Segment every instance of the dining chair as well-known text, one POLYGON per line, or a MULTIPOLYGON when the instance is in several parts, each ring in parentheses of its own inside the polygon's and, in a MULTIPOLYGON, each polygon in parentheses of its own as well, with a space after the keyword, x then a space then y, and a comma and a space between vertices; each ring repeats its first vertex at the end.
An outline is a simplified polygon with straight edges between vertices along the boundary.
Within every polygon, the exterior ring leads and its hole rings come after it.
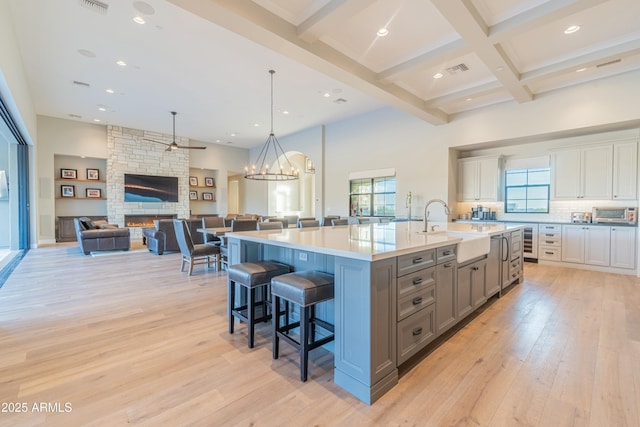
POLYGON ((257 225, 257 229, 260 230, 283 230, 283 226, 282 222, 275 221, 273 222, 259 222, 257 225))
POLYGON ((331 220, 331 225, 334 226, 348 225, 348 219, 346 218, 341 218, 343 219, 337 218, 335 218, 331 220))
POLYGON ((321 225, 324 226, 331 226, 332 224, 331 220, 340 218, 339 216, 331 215, 330 215, 322 218, 322 222, 321 225))
MULTIPOLYGON (((250 231, 257 230, 257 225, 258 221, 251 219, 233 219, 230 224, 231 232, 250 231)), ((222 261, 222 266, 226 269, 228 265, 228 250, 227 239, 223 237, 223 243, 220 248, 222 261)))
POLYGON ((220 270, 221 259, 220 257, 221 249, 217 246, 209 244, 194 244, 187 223, 183 220, 175 219, 173 223, 177 241, 182 257, 182 261, 180 271, 184 271, 185 264, 189 264, 188 276, 192 275, 194 265, 199 264, 207 264, 208 268, 211 264, 211 257, 216 261, 216 270, 220 270))
MULTIPOLYGON (((202 217, 202 228, 220 228, 225 226, 223 217, 202 217)), ((218 246, 222 244, 221 238, 208 233, 203 232, 204 240, 204 244, 212 244, 218 246)))
POLYGON ((298 221, 298 228, 303 228, 318 227, 320 226, 320 222, 317 220, 302 220, 298 221))

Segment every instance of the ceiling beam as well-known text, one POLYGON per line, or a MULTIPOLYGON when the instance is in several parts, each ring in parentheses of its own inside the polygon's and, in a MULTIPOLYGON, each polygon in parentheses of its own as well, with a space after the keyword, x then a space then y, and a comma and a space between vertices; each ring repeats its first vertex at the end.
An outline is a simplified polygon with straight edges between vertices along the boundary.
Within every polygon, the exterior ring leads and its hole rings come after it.
POLYGON ((516 101, 520 103, 532 101, 534 97, 527 87, 522 85, 519 80, 519 74, 510 59, 499 45, 494 45, 489 39, 489 29, 470 0, 453 1, 449 0, 431 0, 434 5, 444 17, 476 53, 479 58, 497 78, 516 101))
POLYGON ((250 0, 167 0, 173 4, 274 51, 378 99, 386 103, 435 125, 448 123, 448 115, 440 110, 429 108, 421 98, 394 84, 384 84, 377 79, 376 73, 319 40, 314 43, 308 43, 300 38, 296 27, 250 0))
POLYGON ((378 78, 381 82, 388 83, 392 82, 400 74, 419 66, 427 68, 434 66, 438 66, 447 61, 454 58, 458 58, 472 52, 471 48, 465 40, 459 39, 399 64, 382 71, 378 74, 378 78))
POLYGON ((297 28, 297 32, 298 36, 308 43, 312 43, 321 38, 325 35, 345 24, 348 19, 375 3, 378 0, 332 0, 303 22, 297 28))
POLYGON ((538 81, 565 74, 569 72, 573 72, 579 68, 594 67, 600 64, 622 58, 640 54, 640 38, 629 42, 623 43, 586 54, 523 73, 520 80, 525 84, 534 83, 538 81))
POLYGON ((489 40, 493 43, 497 43, 502 42, 515 36, 547 24, 554 22, 582 11, 606 2, 610 0, 553 0, 528 10, 494 25, 489 28, 489 40))
POLYGON ((440 106, 455 102, 463 101, 471 97, 476 98, 502 91, 506 92, 501 84, 497 81, 493 81, 485 84, 458 91, 441 96, 432 98, 427 101, 427 105, 438 109, 440 106))

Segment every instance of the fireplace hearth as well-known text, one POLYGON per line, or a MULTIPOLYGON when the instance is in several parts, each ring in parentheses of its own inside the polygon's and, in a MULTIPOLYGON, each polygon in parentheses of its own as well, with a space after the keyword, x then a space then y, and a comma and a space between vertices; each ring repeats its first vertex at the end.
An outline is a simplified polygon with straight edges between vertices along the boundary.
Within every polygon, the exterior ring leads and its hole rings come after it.
POLYGON ((124 215, 124 225, 127 227, 150 227, 154 226, 153 221, 163 219, 173 219, 178 218, 176 214, 153 215, 145 214, 141 214, 139 215, 124 215))

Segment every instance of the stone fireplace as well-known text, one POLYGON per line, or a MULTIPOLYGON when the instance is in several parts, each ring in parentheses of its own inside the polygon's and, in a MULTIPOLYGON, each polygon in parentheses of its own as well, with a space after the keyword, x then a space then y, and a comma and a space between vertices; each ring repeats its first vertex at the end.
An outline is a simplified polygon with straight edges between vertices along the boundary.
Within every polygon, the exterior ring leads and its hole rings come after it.
MULTIPOLYGON (((107 129, 107 148, 108 152, 106 185, 107 203, 107 213, 109 222, 130 227, 132 238, 142 238, 142 227, 153 226, 153 219, 168 218, 189 218, 189 150, 176 150, 166 151, 166 146, 145 140, 143 138, 169 143, 173 141, 173 135, 169 135, 109 125, 107 129), (124 173, 141 174, 178 177, 179 197, 176 203, 168 202, 158 203, 124 202, 124 173), (127 225, 126 221, 133 219, 136 225, 127 225)), ((189 139, 176 137, 176 142, 180 145, 189 145, 189 139)))

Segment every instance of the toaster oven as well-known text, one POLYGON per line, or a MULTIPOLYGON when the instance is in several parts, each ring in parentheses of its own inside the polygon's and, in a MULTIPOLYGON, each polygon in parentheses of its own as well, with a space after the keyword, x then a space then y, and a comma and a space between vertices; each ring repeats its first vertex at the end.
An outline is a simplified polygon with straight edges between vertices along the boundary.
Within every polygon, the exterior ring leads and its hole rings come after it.
POLYGON ((594 207, 592 210, 592 223, 620 223, 637 224, 637 208, 633 207, 594 207))

